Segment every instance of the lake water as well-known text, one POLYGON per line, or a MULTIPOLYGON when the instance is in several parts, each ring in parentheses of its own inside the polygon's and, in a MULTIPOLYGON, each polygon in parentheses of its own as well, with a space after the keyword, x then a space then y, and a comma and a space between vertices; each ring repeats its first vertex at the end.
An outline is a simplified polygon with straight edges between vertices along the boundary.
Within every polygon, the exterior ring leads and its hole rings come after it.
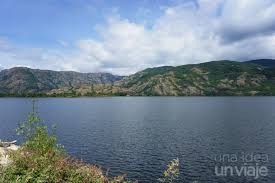
MULTIPOLYGON (((223 182, 231 183, 236 182, 262 182, 275 183, 275 97, 107 97, 105 98, 41 98, 38 102, 38 110, 42 119, 49 125, 56 124, 59 140, 71 155, 90 163, 95 163, 109 170, 109 175, 116 175, 128 172, 128 178, 142 182, 155 182, 160 177, 168 162, 176 157, 180 159, 180 182, 218 183, 223 182), (268 174, 255 180, 250 176, 216 176, 214 167, 231 166, 236 165, 241 168, 247 164, 255 165, 268 167, 268 174), (262 156, 259 162, 249 161, 249 156, 262 156), (247 157, 246 163, 241 160, 242 154, 247 157), (230 157, 238 157, 237 161, 227 158, 230 157)), ((18 122, 23 121, 31 110, 31 100, 20 98, 1 98, 0 103, 0 139, 12 139, 17 138, 14 131, 18 122)))

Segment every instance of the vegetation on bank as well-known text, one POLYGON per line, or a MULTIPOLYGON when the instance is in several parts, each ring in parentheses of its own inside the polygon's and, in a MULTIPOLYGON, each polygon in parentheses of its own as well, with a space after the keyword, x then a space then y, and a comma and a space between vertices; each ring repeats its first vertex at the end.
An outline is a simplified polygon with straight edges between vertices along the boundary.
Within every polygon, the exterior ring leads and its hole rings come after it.
POLYGON ((49 128, 43 124, 34 109, 29 115, 27 121, 20 124, 17 130, 18 134, 22 136, 25 141, 18 151, 10 152, 9 157, 10 155, 11 163, 5 167, 0 167, 0 183, 30 183, 34 182, 49 183, 100 183, 123 182, 127 182, 123 176, 112 178, 108 178, 98 166, 86 164, 67 155, 64 148, 57 143, 57 139, 49 128))
MULTIPOLYGON (((23 137, 24 141, 19 150, 10 152, 9 155, 10 163, 6 166, 0 166, 0 183, 75 183, 130 183, 130 181, 126 180, 125 175, 119 176, 112 178, 105 175, 101 168, 95 165, 91 165, 75 159, 67 155, 63 146, 57 143, 57 139, 53 132, 54 132, 54 128, 50 129, 41 121, 35 109, 35 102, 33 102, 33 111, 30 113, 26 122, 20 123, 17 129, 17 133, 23 137)), ((158 181, 165 183, 171 183, 177 180, 179 173, 179 160, 175 158, 168 166, 161 179, 158 181)))

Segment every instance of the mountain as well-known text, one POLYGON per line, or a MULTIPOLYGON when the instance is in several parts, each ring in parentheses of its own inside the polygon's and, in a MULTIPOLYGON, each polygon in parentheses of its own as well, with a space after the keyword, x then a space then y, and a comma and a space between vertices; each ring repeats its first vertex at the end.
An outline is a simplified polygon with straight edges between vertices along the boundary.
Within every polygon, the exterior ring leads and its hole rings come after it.
POLYGON ((258 60, 255 64, 255 61, 241 62, 224 60, 222 61, 215 61, 197 64, 184 65, 175 67, 171 66, 158 67, 154 68, 149 68, 126 77, 116 76, 110 74, 104 73, 85 74, 73 72, 63 72, 36 70, 25 68, 16 68, 0 71, 0 92, 3 96, 12 95, 26 95, 31 96, 35 95, 42 96, 86 96, 123 96, 127 95, 132 96, 226 96, 275 95, 275 67, 266 66, 266 61, 261 62, 258 60))
POLYGON ((255 60, 247 61, 247 63, 252 63, 260 65, 264 67, 275 67, 275 60, 273 59, 257 59, 259 60, 255 60))
POLYGON ((81 87, 89 85, 98 84, 112 84, 116 81, 120 80, 124 77, 114 75, 107 73, 81 73, 69 71, 63 71, 59 72, 55 71, 45 70, 32 69, 23 67, 18 67, 10 69, 2 70, 0 73, 0 94, 11 94, 20 95, 30 93, 45 93, 55 89, 66 87, 71 88, 81 87))
POLYGON ((257 64, 252 63, 228 61, 214 61, 205 63, 189 65, 185 65, 176 67, 160 67, 147 69, 125 78, 119 82, 120 87, 124 89, 128 95, 133 95, 172 96, 209 96, 238 95, 275 95, 275 68, 267 68, 257 64))

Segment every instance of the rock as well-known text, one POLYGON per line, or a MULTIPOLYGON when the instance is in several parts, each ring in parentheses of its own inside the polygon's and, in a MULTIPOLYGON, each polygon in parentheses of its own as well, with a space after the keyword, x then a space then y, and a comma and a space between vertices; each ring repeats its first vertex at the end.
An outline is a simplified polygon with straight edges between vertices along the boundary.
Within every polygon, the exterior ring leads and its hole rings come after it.
POLYGON ((5 166, 9 165, 11 162, 11 160, 9 158, 8 152, 13 151, 17 151, 19 148, 19 146, 18 146, 13 143, 9 144, 11 143, 5 143, 10 145, 8 145, 3 147, 0 147, 0 165, 5 166))
POLYGON ((15 140, 16 141, 6 142, 2 142, 0 139, 0 147, 8 147, 14 144, 16 144, 17 141, 15 140))

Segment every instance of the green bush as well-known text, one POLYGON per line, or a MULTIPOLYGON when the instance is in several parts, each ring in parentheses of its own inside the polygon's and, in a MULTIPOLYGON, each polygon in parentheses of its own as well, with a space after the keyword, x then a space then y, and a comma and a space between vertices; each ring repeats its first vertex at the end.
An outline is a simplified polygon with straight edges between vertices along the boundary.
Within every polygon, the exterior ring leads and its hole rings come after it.
POLYGON ((176 181, 178 179, 179 175, 179 160, 178 158, 173 160, 167 165, 167 170, 164 171, 163 176, 162 178, 158 179, 161 183, 172 183, 176 181))
MULTIPOLYGON (((130 182, 125 180, 125 175, 112 178, 108 178, 98 166, 87 164, 72 158, 67 155, 63 147, 57 143, 57 139, 53 133, 51 133, 47 126, 42 123, 35 109, 35 102, 33 102, 33 110, 29 115, 27 121, 20 124, 17 130, 17 133, 22 136, 25 141, 17 151, 10 152, 9 155, 11 162, 7 167, 0 167, 0 183, 123 183, 130 182)), ((164 183, 168 182, 171 183, 177 180, 179 173, 179 160, 177 159, 171 161, 164 173, 163 178, 159 179, 159 181, 164 183)))
POLYGON ((35 101, 33 101, 33 109, 31 113, 29 114, 28 119, 26 122, 20 123, 18 128, 17 129, 17 134, 22 136, 25 142, 22 144, 22 148, 35 153, 41 155, 47 154, 50 150, 56 154, 62 154, 65 152, 62 146, 58 145, 57 143, 57 139, 53 133, 50 133, 48 127, 42 123, 35 109, 35 101))
POLYGON ((33 110, 29 115, 27 121, 20 124, 17 130, 18 134, 23 136, 25 142, 23 143, 18 151, 10 152, 9 156, 12 162, 6 167, 0 167, 0 182, 3 183, 72 183, 95 183, 124 182, 124 176, 121 176, 111 179, 104 176, 103 171, 97 166, 84 163, 67 156, 63 147, 57 144, 57 138, 48 130, 47 126, 42 123, 35 110, 35 106, 33 103, 33 110))

